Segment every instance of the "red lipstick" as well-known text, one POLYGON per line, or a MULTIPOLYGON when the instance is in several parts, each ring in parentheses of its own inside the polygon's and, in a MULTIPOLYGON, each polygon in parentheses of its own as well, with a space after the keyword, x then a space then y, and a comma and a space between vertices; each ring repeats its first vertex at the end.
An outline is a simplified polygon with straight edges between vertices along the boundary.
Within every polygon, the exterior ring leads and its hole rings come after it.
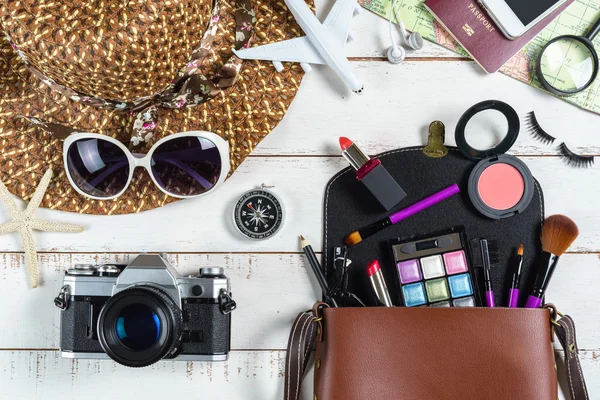
POLYGON ((380 160, 376 159, 372 159, 363 152, 356 144, 346 137, 340 137, 339 140, 340 147, 343 151, 342 155, 356 171, 356 178, 365 185, 384 208, 387 212, 397 205, 407 195, 403 190, 383 166, 380 160))
POLYGON ((339 140, 340 146, 342 150, 343 151, 344 151, 349 147, 353 145, 353 142, 349 139, 345 137, 340 137, 339 140))

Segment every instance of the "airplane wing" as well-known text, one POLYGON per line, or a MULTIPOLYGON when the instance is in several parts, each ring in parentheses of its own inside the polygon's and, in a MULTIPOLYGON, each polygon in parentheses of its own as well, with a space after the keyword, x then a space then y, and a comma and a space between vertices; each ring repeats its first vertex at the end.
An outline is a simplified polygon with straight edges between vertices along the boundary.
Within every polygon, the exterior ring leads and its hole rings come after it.
POLYGON ((350 23, 354 14, 355 10, 358 10, 358 5, 356 0, 336 0, 333 6, 323 24, 325 26, 331 28, 335 36, 339 39, 342 44, 346 43, 350 29, 350 23))
POLYGON ((285 62, 295 62, 313 64, 325 64, 325 62, 306 36, 251 48, 234 51, 237 56, 243 59, 251 59, 272 61, 285 62))

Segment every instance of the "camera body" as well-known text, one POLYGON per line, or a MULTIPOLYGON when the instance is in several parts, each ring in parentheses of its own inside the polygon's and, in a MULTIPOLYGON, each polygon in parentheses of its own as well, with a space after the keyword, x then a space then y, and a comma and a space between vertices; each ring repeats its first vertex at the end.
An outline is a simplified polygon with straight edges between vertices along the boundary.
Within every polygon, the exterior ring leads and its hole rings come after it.
POLYGON ((230 282, 223 272, 223 268, 201 268, 198 275, 182 276, 160 255, 140 254, 129 265, 78 265, 66 271, 61 292, 54 302, 61 310, 60 348, 63 357, 89 359, 112 359, 124 365, 135 367, 147 366, 161 359, 189 361, 226 361, 230 350, 231 312, 236 306, 230 295, 230 282))

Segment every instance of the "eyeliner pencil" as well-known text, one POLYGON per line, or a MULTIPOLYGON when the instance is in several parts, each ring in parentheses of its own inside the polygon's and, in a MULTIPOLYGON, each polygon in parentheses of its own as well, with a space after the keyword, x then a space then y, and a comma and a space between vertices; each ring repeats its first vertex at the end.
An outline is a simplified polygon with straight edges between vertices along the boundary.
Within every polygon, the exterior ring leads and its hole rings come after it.
POLYGON ((323 293, 325 301, 337 308, 337 304, 333 298, 329 296, 329 286, 325 276, 319 262, 313 249, 309 242, 300 234, 301 247, 315 275, 323 293))

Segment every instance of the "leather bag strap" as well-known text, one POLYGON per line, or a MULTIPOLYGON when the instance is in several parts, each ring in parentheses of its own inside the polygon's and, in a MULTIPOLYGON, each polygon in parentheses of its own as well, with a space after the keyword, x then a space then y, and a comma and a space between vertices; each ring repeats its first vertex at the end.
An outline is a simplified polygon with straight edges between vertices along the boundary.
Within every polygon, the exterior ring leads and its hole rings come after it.
POLYGON ((297 316, 292 327, 289 338, 286 356, 285 369, 284 400, 299 400, 301 385, 315 340, 318 320, 311 312, 303 312, 297 316))
MULTIPOLYGON (((301 386, 316 337, 319 333, 317 328, 322 329, 321 318, 318 313, 319 308, 323 306, 323 303, 317 303, 312 312, 304 312, 298 315, 294 322, 289 338, 286 357, 284 395, 284 400, 299 400, 301 386)), ((578 355, 575 325, 573 320, 569 315, 564 315, 557 322, 552 317, 552 323, 555 327, 555 332, 565 353, 565 361, 567 376, 567 380, 572 400, 589 400, 587 389, 578 355)))
POLYGON ((570 393, 573 400, 588 400, 589 398, 586 385, 578 355, 578 348, 576 340, 576 333, 574 321, 570 316, 564 314, 555 324, 555 332, 564 351, 565 355, 565 362, 568 384, 570 393))

